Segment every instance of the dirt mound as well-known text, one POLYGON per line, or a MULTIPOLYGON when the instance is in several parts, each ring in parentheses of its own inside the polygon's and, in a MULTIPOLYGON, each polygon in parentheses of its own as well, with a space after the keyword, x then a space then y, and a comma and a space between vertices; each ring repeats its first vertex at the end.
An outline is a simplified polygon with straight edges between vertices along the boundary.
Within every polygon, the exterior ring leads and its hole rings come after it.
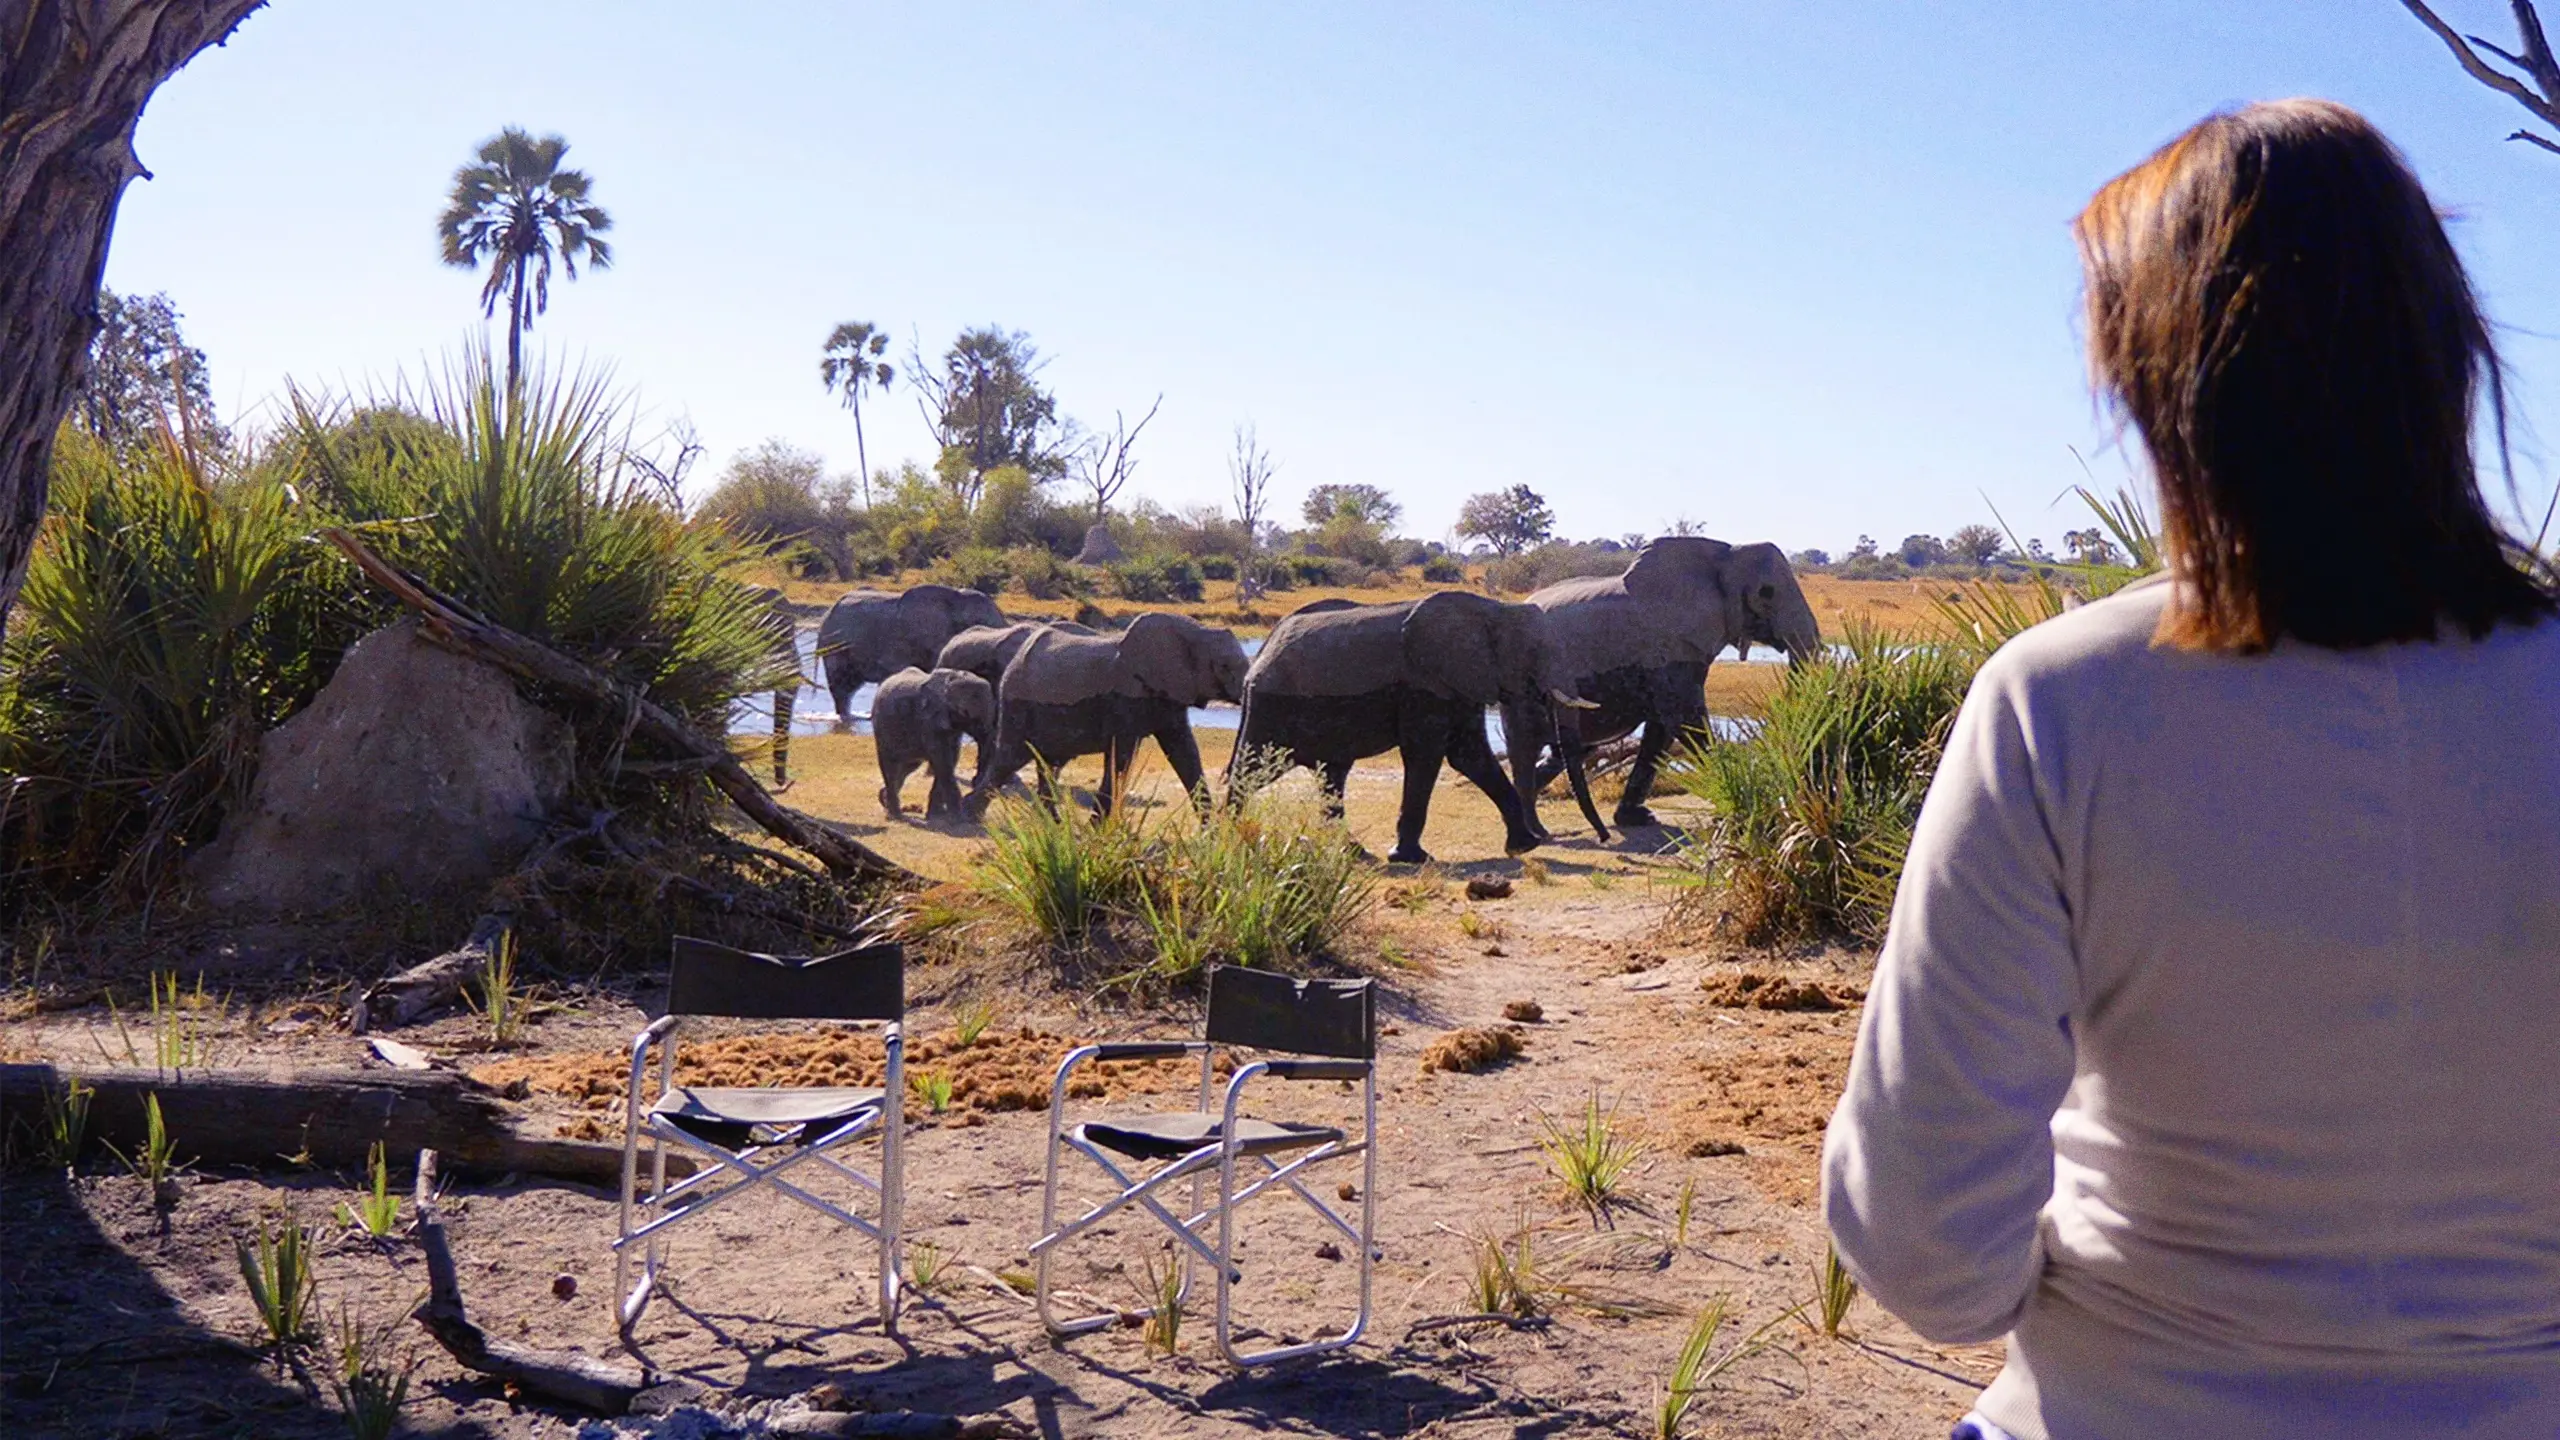
MULTIPOLYGON (((846 1027, 821 1030, 735 1036, 678 1045, 676 1076, 678 1084, 725 1087, 877 1086, 886 1066, 878 1036, 846 1027)), ((909 1041, 904 1068, 911 1084, 924 1073, 948 1076, 953 1086, 945 1120, 968 1126, 987 1113, 1047 1109, 1057 1066, 1069 1050, 1084 1042, 1027 1027, 1008 1033, 989 1032, 965 1046, 953 1034, 909 1041)), ((503 1060, 471 1071, 472 1078, 500 1090, 519 1080, 532 1091, 574 1101, 591 1111, 608 1112, 620 1107, 628 1079, 628 1052, 594 1051, 503 1060)), ((1197 1088, 1197 1060, 1089 1063, 1070 1081, 1071 1098, 1112 1098, 1197 1088)), ((905 1110, 910 1121, 927 1119, 922 1103, 911 1096, 905 1110)))
POLYGON ((1073 562, 1083 565, 1105 565, 1119 562, 1125 558, 1122 549, 1113 537, 1106 525, 1097 523, 1088 528, 1082 547, 1073 562))
POLYGON ((1421 1071, 1426 1074, 1438 1071, 1473 1073, 1484 1071, 1517 1058, 1525 1052, 1526 1042, 1519 1030, 1501 1027, 1470 1027, 1443 1035, 1428 1047, 1421 1059, 1421 1071))
POLYGON ((1757 972, 1746 972, 1710 978, 1701 983, 1708 1002, 1719 1007, 1773 1011, 1822 1012, 1839 1010, 1864 1000, 1864 991, 1853 985, 1841 984, 1832 985, 1757 972))
POLYGON ((405 622, 368 635, 347 651, 336 673, 305 710, 263 738, 253 793, 200 863, 197 876, 212 904, 266 914, 326 911, 384 892, 413 896, 447 893, 491 879, 510 868, 538 836, 571 779, 570 731, 559 720, 522 697, 501 672, 428 644, 405 622))

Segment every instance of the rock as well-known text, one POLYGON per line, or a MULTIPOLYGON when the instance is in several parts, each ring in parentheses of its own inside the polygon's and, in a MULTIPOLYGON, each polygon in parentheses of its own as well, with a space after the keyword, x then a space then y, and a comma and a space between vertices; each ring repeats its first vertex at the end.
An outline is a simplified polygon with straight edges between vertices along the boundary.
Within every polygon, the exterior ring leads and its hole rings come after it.
POLYGON ((208 901, 224 909, 282 914, 331 910, 385 892, 417 897, 477 885, 508 871, 543 832, 547 817, 566 792, 572 771, 571 736, 565 723, 521 696, 507 675, 425 642, 410 621, 365 636, 348 650, 335 675, 306 709, 262 738, 258 773, 249 797, 197 865, 196 877, 208 901))
POLYGON ((1318 1243, 1314 1250, 1314 1256, 1319 1259, 1339 1262, 1342 1258, 1342 1250, 1332 1242, 1327 1241, 1318 1243))
POLYGON ((1488 876, 1476 876, 1467 881, 1465 892, 1468 899, 1476 901, 1509 898, 1513 892, 1512 882, 1506 877, 1488 876))
POLYGON ((1124 553, 1111 535, 1107 525, 1097 523, 1088 528, 1082 547, 1074 558, 1074 563, 1082 565, 1105 565, 1119 562, 1125 558, 1124 553))
POLYGON ((574 1299, 578 1292, 579 1282, 573 1274, 563 1272, 556 1275, 552 1283, 551 1290, 556 1300, 564 1301, 574 1299))

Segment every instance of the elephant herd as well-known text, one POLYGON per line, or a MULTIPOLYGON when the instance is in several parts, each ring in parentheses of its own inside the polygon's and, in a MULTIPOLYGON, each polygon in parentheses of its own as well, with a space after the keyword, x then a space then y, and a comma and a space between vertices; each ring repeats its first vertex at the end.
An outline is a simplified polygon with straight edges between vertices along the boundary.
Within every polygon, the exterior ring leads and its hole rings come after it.
POLYGON ((1107 813, 1139 744, 1152 737, 1198 806, 1209 798, 1188 711, 1220 700, 1242 706, 1239 735, 1225 777, 1231 802, 1285 766, 1315 769, 1335 814, 1355 761, 1396 750, 1404 770, 1394 863, 1428 860, 1419 842, 1443 761, 1485 793, 1503 816, 1506 851, 1521 852, 1551 838, 1536 814, 1539 789, 1566 774, 1583 814, 1604 841, 1609 833, 1590 795, 1583 762, 1594 746, 1644 730, 1614 821, 1622 828, 1654 823, 1644 804, 1663 755, 1677 736, 1704 726, 1706 670, 1721 650, 1764 643, 1798 660, 1820 648, 1819 626, 1778 548, 1675 535, 1648 542, 1621 575, 1564 581, 1511 604, 1463 590, 1383 605, 1321 600, 1283 618, 1251 661, 1234 633, 1172 613, 1144 613, 1115 634, 1065 622, 1009 621, 983 593, 924 584, 900 593, 857 591, 837 600, 821 622, 817 650, 840 718, 860 685, 878 684, 871 715, 887 813, 901 814, 900 788, 920 765, 930 771, 929 820, 980 813, 997 790, 1036 763, 1044 797, 1055 803, 1054 771, 1078 756, 1106 757, 1096 806, 1107 813), (1492 751, 1483 717, 1499 706, 1512 766, 1507 776, 1492 751), (960 738, 973 740, 979 761, 965 794, 958 780, 960 738))

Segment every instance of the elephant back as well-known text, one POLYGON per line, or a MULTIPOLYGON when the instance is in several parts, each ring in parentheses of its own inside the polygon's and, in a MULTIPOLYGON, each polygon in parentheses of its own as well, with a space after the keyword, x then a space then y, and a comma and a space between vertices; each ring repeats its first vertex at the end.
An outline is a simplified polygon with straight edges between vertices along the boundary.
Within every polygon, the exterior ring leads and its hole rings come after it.
POLYGON ((1542 588, 1529 599, 1547 613, 1561 671, 1578 678, 1624 668, 1710 663, 1735 635, 1738 623, 1724 573, 1734 552, 1726 542, 1695 536, 1663 536, 1647 543, 1619 577, 1585 577, 1542 588))
POLYGON ((1406 683, 1427 693, 1487 706, 1537 692, 1554 661, 1544 612, 1534 605, 1504 603, 1470 591, 1441 591, 1415 604, 1402 622, 1400 640, 1405 662, 1406 683))
POLYGON ((1246 674, 1247 691, 1296 696, 1353 696, 1381 691, 1404 681, 1403 623, 1420 602, 1362 606, 1319 602, 1291 614, 1276 625, 1246 674))
POLYGON ((958 633, 945 643, 936 659, 937 667, 964 671, 978 676, 991 685, 998 683, 1005 668, 1031 638, 1049 627, 1040 622, 1021 622, 998 627, 974 626, 958 633))
POLYGON ((1120 689, 1125 678, 1118 655, 1118 637, 1073 635, 1046 628, 1028 638, 1005 668, 998 687, 998 703, 1076 704, 1120 689))

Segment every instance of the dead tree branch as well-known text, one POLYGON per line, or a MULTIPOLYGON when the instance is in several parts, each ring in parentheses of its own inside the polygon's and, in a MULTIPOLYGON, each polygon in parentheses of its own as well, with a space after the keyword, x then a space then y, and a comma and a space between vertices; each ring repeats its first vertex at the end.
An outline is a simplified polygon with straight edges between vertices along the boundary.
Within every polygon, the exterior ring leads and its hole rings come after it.
POLYGON ((921 888, 924 879, 820 821, 776 802, 724 745, 701 735, 674 714, 584 663, 476 615, 386 563, 348 531, 332 527, 322 533, 369 577, 423 617, 422 633, 430 641, 627 720, 629 732, 685 759, 701 761, 706 778, 748 817, 774 837, 814 856, 838 879, 886 882, 903 888, 921 888))
POLYGON ((1079 484, 1094 496, 1094 524, 1105 523, 1110 502, 1124 489, 1135 470, 1133 450, 1139 436, 1160 410, 1163 397, 1161 393, 1133 428, 1127 424, 1123 414, 1115 409, 1113 430, 1093 433, 1074 453, 1070 461, 1079 484))
POLYGON ((641 1366, 602 1361, 571 1351, 551 1351, 492 1339, 467 1318, 458 1283, 458 1275, 434 1196, 435 1150, 420 1151, 415 1193, 416 1233, 429 1273, 429 1299, 412 1316, 454 1360, 472 1372, 589 1413, 611 1416, 626 1414, 634 1397, 657 1380, 641 1366))
MULTIPOLYGON (((2511 52, 2480 37, 2462 35, 2443 20, 2422 0, 2402 0, 2403 5, 2444 43, 2468 75, 2481 84, 2512 99, 2546 123, 2560 129, 2560 59, 2556 59, 2532 0, 2509 0, 2520 35, 2518 52, 2511 52), (2523 74, 2523 80, 2499 70, 2480 55, 2483 49, 2523 74)), ((2524 141, 2550 152, 2560 153, 2560 141, 2521 129, 2505 138, 2524 141)))

